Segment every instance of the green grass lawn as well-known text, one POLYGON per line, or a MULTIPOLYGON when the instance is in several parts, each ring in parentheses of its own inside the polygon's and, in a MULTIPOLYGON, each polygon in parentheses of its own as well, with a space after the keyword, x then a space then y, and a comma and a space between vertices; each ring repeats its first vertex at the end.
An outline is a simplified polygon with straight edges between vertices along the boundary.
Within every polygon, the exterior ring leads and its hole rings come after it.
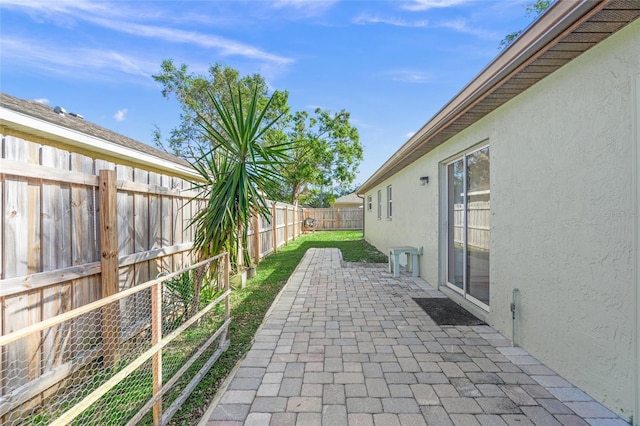
POLYGON ((229 332, 230 346, 211 369, 172 420, 171 424, 180 425, 189 425, 197 422, 220 387, 235 365, 249 351, 254 336, 271 304, 309 248, 337 248, 342 251, 343 259, 348 262, 382 263, 387 261, 386 256, 364 241, 362 231, 318 231, 298 238, 261 261, 257 268, 257 275, 248 281, 246 288, 234 290, 231 297, 231 311, 232 321, 229 332))

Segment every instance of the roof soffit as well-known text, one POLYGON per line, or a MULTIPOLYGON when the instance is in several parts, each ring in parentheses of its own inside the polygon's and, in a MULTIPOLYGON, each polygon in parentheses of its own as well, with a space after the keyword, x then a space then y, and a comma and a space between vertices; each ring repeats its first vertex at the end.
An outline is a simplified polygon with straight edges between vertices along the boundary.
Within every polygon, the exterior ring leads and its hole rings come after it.
POLYGON ((490 64, 413 136, 358 189, 359 194, 366 192, 402 169, 533 85, 640 16, 640 2, 631 0, 613 0, 604 2, 588 1, 560 1, 556 3, 521 35, 517 40, 490 64))

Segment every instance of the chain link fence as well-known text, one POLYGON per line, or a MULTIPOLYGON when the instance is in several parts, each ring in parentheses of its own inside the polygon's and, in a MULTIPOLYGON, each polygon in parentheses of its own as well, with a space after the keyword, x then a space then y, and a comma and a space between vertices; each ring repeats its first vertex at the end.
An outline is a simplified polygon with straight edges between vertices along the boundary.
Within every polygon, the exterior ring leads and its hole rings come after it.
POLYGON ((229 310, 228 257, 226 253, 187 268, 147 282, 33 325, 0 337, 0 422, 4 425, 25 425, 66 424, 89 425, 166 424, 205 373, 228 346, 227 332, 230 322, 229 310), (36 341, 43 349, 36 360, 26 351, 36 341), (44 374, 33 375, 35 368, 44 369, 44 374))

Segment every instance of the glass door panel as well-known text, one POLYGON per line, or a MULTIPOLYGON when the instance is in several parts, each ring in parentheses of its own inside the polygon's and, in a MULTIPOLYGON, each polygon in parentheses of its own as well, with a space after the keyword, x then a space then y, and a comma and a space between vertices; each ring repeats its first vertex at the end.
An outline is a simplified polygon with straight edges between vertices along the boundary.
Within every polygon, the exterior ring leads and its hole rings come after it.
POLYGON ((467 155, 467 203, 466 208, 467 250, 467 266, 468 293, 475 298, 487 305, 489 304, 489 271, 490 199, 489 146, 467 155))
POLYGON ((463 291, 464 277, 464 224, 463 220, 464 212, 464 161, 461 159, 448 166, 448 180, 449 184, 448 209, 448 269, 448 281, 463 291))
POLYGON ((489 293, 490 201, 490 167, 489 146, 468 154, 447 166, 448 188, 447 210, 447 280, 450 285, 481 304, 489 305, 489 293))

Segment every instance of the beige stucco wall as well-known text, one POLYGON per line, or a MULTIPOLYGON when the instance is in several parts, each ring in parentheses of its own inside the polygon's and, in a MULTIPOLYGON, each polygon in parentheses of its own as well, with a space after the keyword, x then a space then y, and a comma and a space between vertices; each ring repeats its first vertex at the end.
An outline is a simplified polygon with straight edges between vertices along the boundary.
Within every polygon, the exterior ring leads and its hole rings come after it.
POLYGON ((634 199, 638 184, 634 176, 634 111, 635 83, 640 67, 640 21, 636 21, 556 72, 460 134, 395 175, 379 187, 386 201, 386 186, 392 183, 394 218, 377 220, 376 190, 372 191, 373 209, 365 214, 365 235, 367 240, 383 251, 394 245, 424 246, 424 254, 421 258, 421 277, 434 286, 443 285, 442 238, 440 219, 442 162, 476 145, 489 142, 491 153, 491 307, 485 318, 504 335, 512 337, 511 303, 513 288, 519 288, 515 342, 615 412, 629 418, 634 406, 634 324, 635 284, 634 219, 638 214, 634 199), (421 186, 419 177, 429 175, 430 184, 421 186))

